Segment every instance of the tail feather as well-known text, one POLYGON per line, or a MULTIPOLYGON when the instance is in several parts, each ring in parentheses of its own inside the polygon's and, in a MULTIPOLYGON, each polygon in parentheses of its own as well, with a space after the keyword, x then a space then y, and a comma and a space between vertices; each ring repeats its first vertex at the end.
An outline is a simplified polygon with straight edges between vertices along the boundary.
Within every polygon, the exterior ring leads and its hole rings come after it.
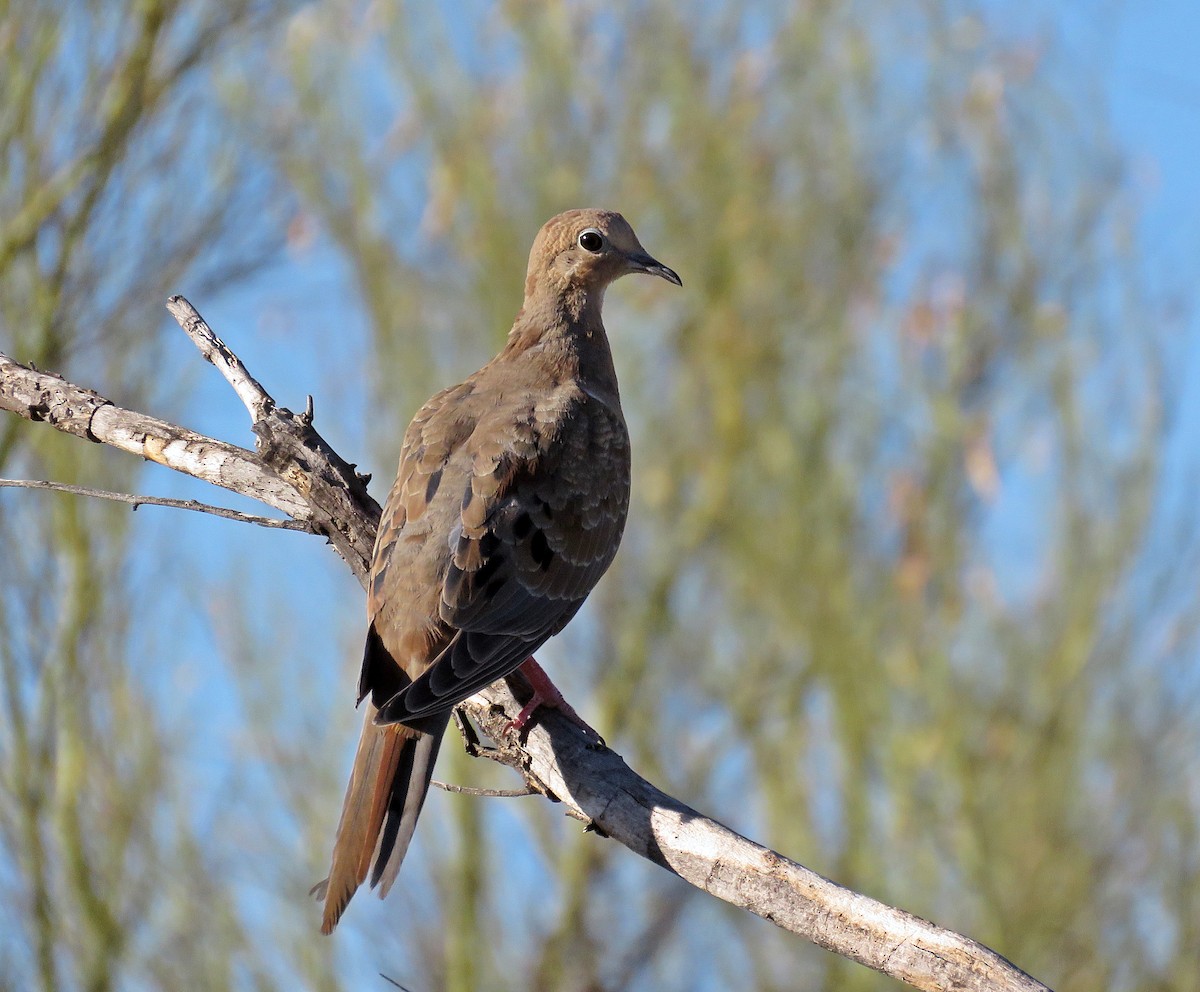
POLYGON ((434 733, 420 733, 401 725, 375 726, 376 708, 368 702, 364 716, 364 725, 338 826, 329 877, 312 889, 314 894, 325 900, 321 933, 331 933, 358 887, 365 881, 374 861, 371 885, 382 882, 381 897, 390 888, 406 852, 432 776, 433 766, 446 724, 434 733))
POLYGON ((374 854, 374 869, 371 876, 371 887, 379 886, 379 898, 386 897, 395 880, 413 836, 416 824, 427 795, 436 760, 448 722, 448 718, 440 727, 426 732, 411 740, 410 745, 405 747, 396 776, 396 787, 392 790, 386 815, 374 854))

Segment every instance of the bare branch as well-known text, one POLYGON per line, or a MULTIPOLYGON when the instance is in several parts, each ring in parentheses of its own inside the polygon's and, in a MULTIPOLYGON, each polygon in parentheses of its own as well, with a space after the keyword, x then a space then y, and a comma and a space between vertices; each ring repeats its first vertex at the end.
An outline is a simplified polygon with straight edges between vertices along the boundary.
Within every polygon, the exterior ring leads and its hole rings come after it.
POLYGON ((433 778, 430 784, 449 793, 475 796, 479 797, 518 798, 542 794, 528 785, 522 789, 507 790, 503 789, 491 789, 470 787, 448 783, 433 778))
POLYGON ((218 369, 245 405, 254 424, 265 419, 274 409, 276 405, 273 399, 250 374, 236 354, 221 340, 187 299, 179 295, 174 295, 168 299, 166 307, 200 351, 204 358, 218 369))
MULTIPOLYGON (((270 413, 255 424, 259 449, 257 453, 121 407, 92 390, 66 382, 59 376, 27 367, 0 353, 0 409, 87 439, 112 446, 258 500, 305 524, 310 531, 325 535, 361 581, 367 574, 379 509, 353 465, 342 460, 310 425, 267 397, 270 413)), ((245 369, 235 355, 234 366, 245 369)))
MULTIPOLYGON (((528 689, 516 675, 474 697, 463 706, 497 745, 479 752, 521 771, 531 789, 563 802, 564 812, 709 893, 824 947, 928 992, 952 989, 997 992, 1048 992, 1047 988, 978 942, 845 888, 703 816, 632 772, 617 753, 588 741, 581 731, 556 713, 543 710, 523 742, 508 727, 522 707, 511 688, 528 689)), ((313 429, 309 417, 277 408, 233 354, 208 330, 225 374, 255 417, 260 455, 121 408, 99 395, 0 357, 0 407, 77 435, 119 447, 265 502, 325 533, 364 585, 379 512, 352 465, 341 459, 313 429)), ((178 309, 195 329, 204 323, 182 300, 178 309)))
POLYGON ((632 771, 616 752, 590 743, 581 730, 553 710, 542 709, 522 745, 506 725, 522 705, 509 686, 522 680, 511 678, 480 693, 486 704, 470 704, 471 715, 497 744, 496 759, 508 764, 511 753, 519 754, 525 779, 538 791, 563 802, 566 814, 585 820, 591 828, 716 897, 751 912, 826 949, 929 992, 952 989, 997 992, 1047 992, 1047 988, 990 949, 966 937, 844 887, 744 837, 668 795, 632 771))
POLYGON ((131 494, 52 482, 44 480, 28 480, 0 479, 0 487, 5 487, 49 490, 130 504, 135 512, 141 505, 157 505, 205 513, 232 520, 272 528, 302 531, 309 531, 311 526, 301 521, 280 519, 248 514, 228 508, 202 503, 198 501, 131 494))
POLYGON ((311 503, 253 452, 119 406, 94 391, 66 382, 61 377, 21 365, 0 353, 0 408, 36 422, 47 422, 56 429, 114 447, 263 502, 302 522, 312 518, 311 503))
POLYGON ((218 368, 250 412, 260 457, 305 496, 314 532, 325 534, 361 582, 366 580, 380 508, 365 489, 370 476, 357 473, 355 464, 344 461, 313 427, 313 398, 308 396, 305 411, 298 415, 279 405, 252 376, 235 353, 217 336, 187 299, 177 295, 170 298, 166 306, 205 357, 218 368))

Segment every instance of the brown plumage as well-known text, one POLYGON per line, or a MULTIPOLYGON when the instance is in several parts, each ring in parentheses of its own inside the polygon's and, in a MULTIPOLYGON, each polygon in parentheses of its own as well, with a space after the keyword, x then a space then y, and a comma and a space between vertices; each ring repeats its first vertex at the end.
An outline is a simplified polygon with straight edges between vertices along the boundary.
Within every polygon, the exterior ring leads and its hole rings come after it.
POLYGON ((628 508, 630 452, 612 359, 601 318, 604 289, 627 272, 648 272, 680 285, 679 276, 647 255, 621 214, 597 210, 572 210, 551 219, 537 235, 529 259, 524 302, 501 353, 462 383, 439 392, 417 413, 404 436, 398 474, 381 516, 368 589, 368 629, 358 699, 370 698, 338 829, 329 877, 313 890, 324 898, 323 933, 331 932, 356 889, 367 877, 386 896, 408 847, 453 706, 512 671, 572 618, 615 556, 628 508))

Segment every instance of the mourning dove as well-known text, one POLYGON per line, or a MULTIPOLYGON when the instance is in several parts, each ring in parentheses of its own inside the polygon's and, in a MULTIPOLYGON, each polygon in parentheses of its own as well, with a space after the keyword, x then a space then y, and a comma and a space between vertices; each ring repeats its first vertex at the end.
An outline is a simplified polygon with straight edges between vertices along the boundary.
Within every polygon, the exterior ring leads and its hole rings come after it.
POLYGON ((383 509, 368 583, 368 632, 357 697, 370 697, 335 842, 329 877, 313 889, 324 901, 322 933, 330 934, 367 872, 383 898, 396 878, 427 793, 438 750, 454 705, 518 668, 570 621, 614 558, 625 523, 630 487, 630 450, 610 348, 601 318, 603 296, 608 284, 628 273, 650 273, 681 286, 678 275, 646 253, 626 220, 616 212, 588 209, 560 213, 539 230, 530 254, 522 305, 502 352, 464 382, 439 392, 420 409, 405 433, 396 480, 383 509))

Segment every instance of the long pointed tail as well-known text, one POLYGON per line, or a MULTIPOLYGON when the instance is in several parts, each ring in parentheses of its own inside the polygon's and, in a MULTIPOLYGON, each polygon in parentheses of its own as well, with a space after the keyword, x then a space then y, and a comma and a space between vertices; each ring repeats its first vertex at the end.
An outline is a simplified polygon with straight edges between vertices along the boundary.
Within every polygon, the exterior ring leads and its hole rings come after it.
POLYGON ((387 894, 403 861, 428 790, 435 762, 448 720, 424 734, 401 725, 375 726, 376 707, 367 702, 364 723, 337 831, 329 877, 313 888, 312 893, 325 901, 321 933, 331 934, 351 898, 371 870, 371 886, 380 885, 380 898, 387 894))

